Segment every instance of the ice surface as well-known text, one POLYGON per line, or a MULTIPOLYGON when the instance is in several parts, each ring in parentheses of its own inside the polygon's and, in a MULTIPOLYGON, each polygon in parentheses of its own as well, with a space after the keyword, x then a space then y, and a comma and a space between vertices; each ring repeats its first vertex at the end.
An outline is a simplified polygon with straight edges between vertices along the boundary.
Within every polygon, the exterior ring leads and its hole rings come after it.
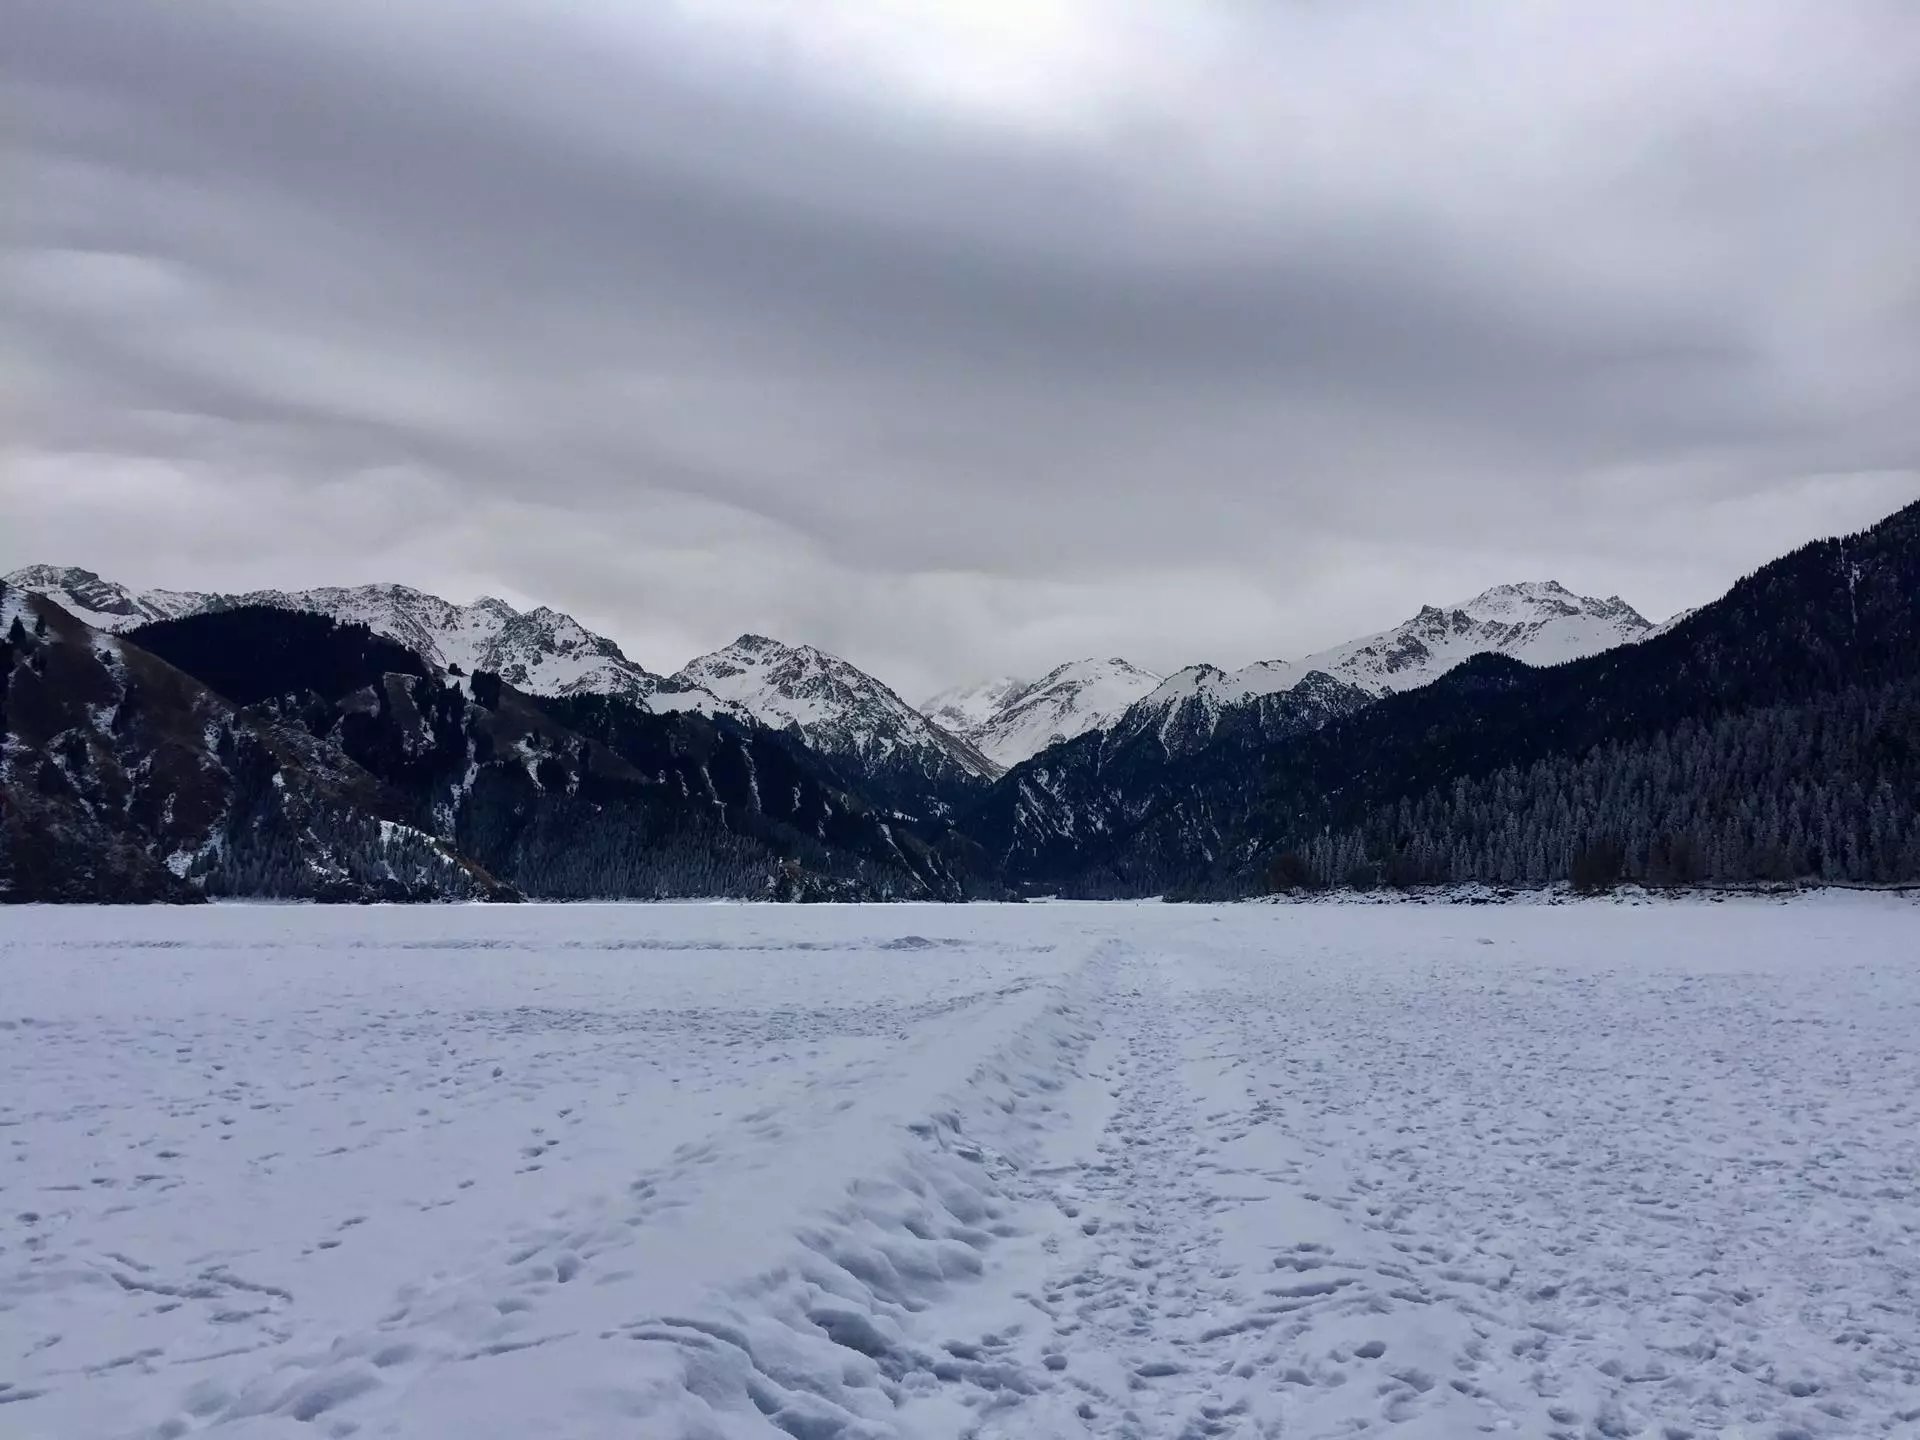
POLYGON ((0 1436, 342 1437, 972 1437, 1913 1435, 1920 1409, 1920 908, 1885 896, 1546 907, 674 907, 43 909, 0 911, 0 1436))

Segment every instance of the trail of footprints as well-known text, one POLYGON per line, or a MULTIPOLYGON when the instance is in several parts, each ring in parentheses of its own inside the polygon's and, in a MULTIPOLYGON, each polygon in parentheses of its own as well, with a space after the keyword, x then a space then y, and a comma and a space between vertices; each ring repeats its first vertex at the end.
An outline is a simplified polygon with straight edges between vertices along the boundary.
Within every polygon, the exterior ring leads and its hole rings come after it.
MULTIPOLYGON (((1074 1116, 1043 1094, 1078 1068, 1110 1106, 1093 1152, 1024 1165, 994 1151, 991 1137, 919 1136, 991 1177, 981 1214, 945 1217, 947 1232, 914 1236, 931 1244, 957 1237, 990 1265, 1002 1241, 1025 1241, 1047 1258, 1021 1296, 1028 1317, 979 1334, 947 1334, 935 1307, 875 1293, 868 1309, 813 1302, 794 1323, 809 1341, 859 1357, 890 1401, 905 1406, 944 1386, 975 1411, 977 1440, 1081 1434, 1107 1440, 1238 1440, 1345 1435, 1414 1425, 1423 1434, 1536 1434, 1567 1440, 1637 1434, 1676 1440, 1713 1431, 1659 1423, 1634 1408, 1630 1387, 1662 1377, 1628 1358, 1596 1366, 1587 1390, 1567 1391, 1554 1283, 1570 1279, 1548 1256, 1514 1255, 1497 1207, 1480 1233, 1452 1241, 1419 1188, 1422 1167, 1479 1151, 1471 1118, 1439 1113, 1433 1123, 1457 1155, 1426 1151, 1413 1120, 1357 1149, 1329 1117, 1383 1110, 1383 1096, 1341 1091, 1338 1076, 1278 1063, 1289 1043, 1273 1033, 1280 1011, 1230 995, 1169 991, 1167 961, 1114 954, 1089 965, 1084 1001, 1087 1042, 1057 1061, 1058 1075, 1018 1081, 1019 1105, 1067 1135, 1074 1116), (1309 1209, 1324 1221, 1309 1240, 1282 1218, 1235 1246, 1224 1228, 1247 1208, 1274 1202, 1279 1217, 1309 1209), (1190 1075, 1234 1076, 1197 1102, 1190 1075)), ((219 1419, 268 1412, 313 1420, 387 1382, 388 1372, 429 1361, 469 1361, 558 1342, 571 1332, 540 1320, 543 1301, 565 1285, 619 1282, 622 1252, 662 1216, 712 1197, 712 1175, 775 1166, 803 1128, 841 1110, 881 1071, 854 1063, 785 1107, 754 1110, 615 1197, 515 1237, 493 1299, 465 1285, 403 1294, 375 1332, 340 1342, 307 1372, 283 1366, 242 1394, 197 1390, 159 1434, 172 1437, 219 1419)), ((782 1390, 755 1373, 753 1399, 773 1427, 803 1440, 842 1440, 875 1434, 835 1408, 837 1381, 790 1377, 782 1390)), ((638 1316, 616 1333, 635 1340, 754 1360, 755 1341, 720 1311, 696 1316, 638 1316)), ((1817 1389, 1784 1377, 1789 1395, 1817 1401, 1817 1389)), ((544 1134, 529 1144, 528 1161, 552 1148, 544 1134)), ((1443 1085, 1419 1103, 1448 1104, 1443 1085)), ((848 1176, 850 1194, 875 1176, 848 1176)))
MULTIPOLYGON (((1239 1300, 1234 1278, 1213 1253, 1206 1228, 1191 1223, 1209 1207, 1193 1161, 1193 1118, 1178 1080, 1174 1044, 1150 970, 1130 966, 1117 980, 1107 1021, 1113 1057, 1110 1077, 1116 1108, 1093 1163, 1083 1168, 1056 1201, 1089 1240, 1088 1252, 1049 1281, 1037 1302, 1051 1317, 1063 1350, 1116 1358, 1119 1385, 1069 1373, 1067 1381, 1083 1393, 1075 1412, 1090 1428, 1125 1435, 1217 1435, 1233 1433, 1245 1408, 1226 1335, 1206 1328, 1207 1318, 1239 1300)), ((1057 1350, 1046 1363, 1070 1373, 1071 1361, 1057 1350)))
MULTIPOLYGON (((646 1229, 672 1213, 702 1202, 711 1166, 722 1160, 754 1170, 773 1163, 790 1127, 846 1106, 843 1097, 872 1081, 878 1062, 858 1060, 806 1083, 793 1107, 760 1106, 736 1117, 711 1137, 678 1146, 667 1164, 630 1182, 624 1195, 601 1197, 579 1211, 556 1216, 544 1224, 522 1226, 510 1237, 489 1291, 469 1276, 429 1285, 404 1285, 370 1331, 336 1338, 325 1351, 289 1357, 238 1389, 203 1381, 185 1391, 175 1414, 149 1430, 153 1440, 173 1440, 208 1427, 257 1415, 279 1415, 305 1422, 329 1422, 340 1408, 402 1379, 403 1371, 432 1364, 472 1362, 553 1344, 575 1332, 541 1324, 542 1303, 559 1288, 588 1277, 594 1284, 616 1284, 630 1277, 616 1262, 646 1229)), ((291 1299, 269 1287, 250 1285, 222 1272, 207 1278, 225 1288, 291 1299)), ((544 1156, 559 1142, 536 1126, 524 1157, 544 1156)), ((355 1216, 315 1248, 330 1248, 365 1218, 355 1216)), ((357 1427, 345 1421, 321 1427, 344 1437, 357 1427)), ((268 1333, 274 1344, 291 1338, 284 1332, 268 1333)))
MULTIPOLYGON (((1131 960, 1099 967, 1094 1074, 1111 1095, 1112 1112, 1090 1161, 1026 1172, 963 1146, 957 1152, 993 1169, 1011 1201, 1041 1202, 1058 1220, 1041 1244, 1053 1267, 1024 1297, 1035 1317, 972 1337, 910 1337, 857 1311, 815 1308, 805 1319, 835 1344, 877 1363, 882 1383, 904 1401, 931 1383, 962 1391, 979 1416, 978 1440, 1071 1432, 1123 1440, 1189 1440, 1346 1432, 1351 1421, 1315 1428, 1310 1398, 1340 1393, 1336 1414, 1352 1414, 1351 1387, 1366 1387, 1379 1424, 1411 1421, 1448 1397, 1476 1396, 1470 1346, 1449 1381, 1400 1362, 1383 1339, 1316 1339, 1324 1325, 1434 1298, 1421 1270, 1445 1264, 1445 1254, 1412 1254, 1404 1267, 1348 1260, 1323 1243, 1283 1241, 1267 1270, 1248 1271, 1222 1256, 1216 1217, 1239 1203, 1303 1184, 1298 1161, 1255 1173, 1221 1163, 1214 1152, 1278 1117, 1265 1103, 1199 1115, 1181 1073, 1195 1017, 1172 1004, 1155 965, 1131 960)), ((198 1386, 156 1434, 168 1440, 213 1422, 267 1412, 315 1422, 420 1364, 475 1361, 563 1341, 573 1332, 541 1323, 542 1303, 561 1286, 621 1282, 620 1255, 648 1225, 701 1199, 708 1166, 772 1163, 799 1117, 768 1107, 739 1116, 720 1136, 682 1146, 670 1164, 582 1214, 524 1230, 505 1253, 504 1287, 489 1299, 467 1283, 403 1291, 372 1332, 340 1340, 310 1363, 283 1365, 240 1392, 198 1386)), ((724 1318, 679 1316, 637 1320, 618 1334, 693 1350, 753 1352, 753 1343, 724 1318)), ((757 1381, 756 1400, 776 1428, 822 1440, 855 1433, 849 1423, 794 1407, 757 1381)), ((853 1065, 802 1108, 838 1108, 834 1095, 861 1085, 866 1066, 853 1065)), ((985 1228, 969 1240, 990 1255, 994 1236, 985 1228)))
MULTIPOLYGON (((1146 1440, 1340 1433, 1412 1421, 1446 1400, 1481 1400, 1477 1429, 1512 1429, 1512 1423, 1471 1378, 1484 1352, 1469 1344, 1449 1381, 1398 1360, 1382 1338, 1343 1339, 1354 1321, 1433 1300, 1413 1261, 1402 1267, 1342 1257, 1329 1244, 1274 1236, 1271 1268, 1247 1270, 1223 1257, 1215 1218, 1240 1204, 1301 1187, 1300 1162, 1284 1162, 1277 1170, 1249 1171, 1217 1161, 1215 1151, 1277 1118, 1265 1103, 1198 1116, 1182 1074, 1181 1013, 1161 987, 1154 966, 1135 964, 1117 975, 1104 1023, 1109 1068, 1097 1076, 1109 1087, 1115 1106, 1092 1163, 1061 1168, 1040 1178, 1080 1241, 1053 1246, 1061 1262, 1029 1299, 1047 1322, 1023 1340, 1040 1354, 1039 1388, 1052 1387, 1056 1411, 1066 1400, 1085 1434, 1146 1440), (1355 1419, 1352 1393, 1370 1390, 1373 1420, 1355 1419), (1345 1391, 1325 1417, 1316 1416, 1310 1399, 1345 1391)), ((1033 1417, 1016 1408, 981 1429, 983 1439, 1033 1434, 1033 1417)))

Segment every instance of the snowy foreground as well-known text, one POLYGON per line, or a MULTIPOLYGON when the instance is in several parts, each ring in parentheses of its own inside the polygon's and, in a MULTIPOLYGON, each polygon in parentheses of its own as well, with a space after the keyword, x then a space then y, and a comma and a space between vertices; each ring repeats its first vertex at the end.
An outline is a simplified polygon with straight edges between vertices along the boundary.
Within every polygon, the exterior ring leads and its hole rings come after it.
POLYGON ((1920 908, 1886 896, 1795 901, 1538 907, 579 907, 0 911, 0 1436, 100 1436, 686 1437, 1425 1436, 1871 1436, 1920 1435, 1920 908))

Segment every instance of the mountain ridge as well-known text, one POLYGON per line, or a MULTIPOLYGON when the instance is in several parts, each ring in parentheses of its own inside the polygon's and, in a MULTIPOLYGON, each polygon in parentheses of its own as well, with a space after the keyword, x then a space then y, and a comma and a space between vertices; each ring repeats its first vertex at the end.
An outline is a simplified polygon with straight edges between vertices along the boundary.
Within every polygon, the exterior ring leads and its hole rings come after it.
POLYGON ((727 645, 691 660, 673 678, 720 696, 771 729, 792 731, 818 752, 854 767, 879 784, 876 793, 889 794, 907 805, 941 813, 955 797, 996 778, 1002 769, 972 746, 938 726, 882 682, 843 659, 809 645, 792 645, 748 632, 727 645))
POLYGON ((46 596, 0 585, 0 900, 189 900, 226 895, 313 899, 636 898, 729 894, 744 898, 943 899, 998 893, 948 831, 874 806, 796 739, 749 722, 685 711, 655 714, 618 695, 526 696, 491 672, 452 674, 365 626, 272 605, 220 608, 113 632, 96 631, 46 596))
MULTIPOLYGON (((1454 607, 1426 606, 1403 625, 1299 661, 1181 671, 1129 706, 1119 723, 1066 736, 1006 769, 838 656, 749 634, 662 680, 716 708, 652 713, 637 699, 582 691, 537 697, 478 664, 515 657, 499 639, 518 618, 555 689, 620 652, 557 613, 485 598, 462 608, 401 588, 297 594, 396 628, 419 621, 436 661, 369 626, 308 610, 179 592, 132 593, 79 570, 31 566, 15 576, 104 618, 99 631, 46 595, 0 582, 0 899, 188 899, 217 894, 346 899, 699 894, 948 899, 1003 893, 1225 898, 1324 885, 1734 883, 1812 878, 1843 884, 1920 880, 1920 502, 1859 533, 1809 543, 1744 577, 1719 598, 1656 627, 1617 597, 1580 596, 1550 581, 1494 587, 1454 607)), ((1087 718, 1093 680, 1117 674, 1136 687, 1151 677, 1123 662, 1073 662, 1032 683, 984 685, 931 706, 983 726, 998 716, 1032 719, 1020 743, 1087 718)))
POLYGON ((627 658, 616 642, 587 629, 571 616, 542 605, 523 611, 494 596, 483 596, 465 606, 401 583, 233 593, 159 590, 135 591, 81 568, 33 564, 2 577, 8 584, 43 593, 95 628, 118 633, 146 623, 256 605, 321 614, 346 623, 357 623, 404 645, 436 667, 497 673, 517 687, 544 694, 602 693, 622 696, 658 713, 683 710, 745 718, 719 698, 654 673, 627 658))
POLYGON ((1267 660, 1229 671, 1203 664, 1176 671, 1114 722, 1128 734, 1152 728, 1190 745, 1212 733, 1223 713, 1264 696, 1284 692, 1316 672, 1351 685, 1377 698, 1430 683, 1477 653, 1500 653, 1533 664, 1550 664, 1647 638, 1657 628, 1619 597, 1580 596, 1553 580, 1500 584, 1449 606, 1426 605, 1402 624, 1321 650, 1296 660, 1267 660))
POLYGON ((923 704, 921 710, 1005 768, 1060 742, 1093 729, 1104 729, 1116 721, 1132 703, 1153 689, 1164 677, 1119 657, 1089 658, 1062 663, 1035 680, 1003 677, 941 692, 923 704))
POLYGON ((1501 653, 1479 653, 1426 685, 1393 693, 1272 735, 1245 723, 1245 705, 1225 708, 1220 725, 1189 746, 1145 744, 1146 730, 1080 738, 1013 769, 963 819, 963 828, 1024 888, 1104 897, 1171 893, 1222 898, 1306 885, 1606 882, 1625 876, 1656 884, 1816 877, 1844 881, 1920 878, 1920 606, 1920 503, 1860 533, 1807 544, 1751 574, 1659 635, 1538 668, 1501 653))

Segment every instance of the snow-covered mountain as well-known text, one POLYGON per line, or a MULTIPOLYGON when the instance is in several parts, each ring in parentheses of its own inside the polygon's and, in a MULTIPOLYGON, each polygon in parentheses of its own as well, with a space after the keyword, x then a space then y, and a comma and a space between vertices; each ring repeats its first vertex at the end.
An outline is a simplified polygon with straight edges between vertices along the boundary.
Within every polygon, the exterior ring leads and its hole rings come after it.
POLYGON ((1161 676, 1116 657, 1103 660, 1087 659, 1064 663, 1036 680, 1001 678, 941 693, 926 703, 922 710, 936 722, 967 741, 999 766, 1010 767, 1061 741, 1093 729, 1105 728, 1160 683, 1161 676))
POLYGON ((522 612, 498 598, 484 597, 465 607, 404 585, 329 587, 298 591, 267 590, 236 594, 158 590, 135 592, 84 569, 41 565, 27 567, 4 577, 8 584, 44 594, 97 629, 122 632, 151 621, 257 604, 320 613, 340 621, 358 623, 407 646, 437 667, 493 671, 522 691, 543 695, 599 693, 621 696, 656 711, 692 710, 744 718, 744 712, 693 686, 653 674, 624 656, 616 643, 585 628, 569 616, 543 606, 522 612))
POLYGON ((1579 596, 1553 580, 1500 585, 1452 606, 1426 606, 1403 624, 1299 659, 1262 661, 1232 672, 1201 664, 1176 672, 1133 706, 1117 725, 1128 734, 1153 725, 1169 740, 1177 734, 1191 743, 1211 733, 1223 711, 1293 688, 1316 671, 1377 696, 1424 686, 1477 653, 1498 652, 1536 666, 1553 665, 1646 638, 1656 628, 1622 599, 1579 596))
POLYGON ((268 591, 213 599, 206 610, 241 604, 263 604, 322 613, 338 620, 361 623, 408 646, 436 666, 497 673, 518 689, 539 695, 610 694, 636 701, 655 711, 735 712, 705 692, 656 675, 626 657, 614 641, 588 630, 572 617, 544 606, 522 611, 493 596, 463 606, 401 584, 328 588, 292 592, 268 591))
POLYGON ((972 684, 952 687, 932 697, 920 707, 923 714, 950 733, 966 737, 991 720, 1010 696, 1032 683, 1029 679, 1003 675, 972 684))
POLYGON ((198 593, 155 590, 136 592, 82 568, 39 564, 26 566, 0 577, 0 582, 20 590, 42 594, 98 631, 118 632, 156 620, 167 619, 204 610, 210 597, 198 593))
POLYGON ((877 679, 811 646, 789 646, 751 634, 691 662, 673 677, 657 676, 624 656, 617 644, 547 606, 522 611, 495 597, 460 605, 401 584, 233 594, 127 588, 82 568, 35 565, 4 577, 11 586, 44 594, 97 629, 122 632, 147 622, 252 604, 310 611, 361 624, 406 645, 437 666, 492 671, 522 691, 544 695, 612 693, 657 711, 691 710, 795 729, 815 748, 859 765, 941 785, 987 779, 1058 742, 1097 728, 1131 735, 1152 727, 1171 748, 1189 748, 1214 733, 1222 713, 1292 689, 1317 672, 1374 697, 1424 685, 1476 653, 1495 650, 1536 665, 1556 663, 1647 637, 1657 629, 1620 598, 1581 597, 1552 581, 1497 586, 1457 605, 1425 608, 1401 625, 1300 659, 1265 661, 1231 672, 1200 664, 1161 678, 1121 659, 1071 661, 1034 680, 1003 678, 941 694, 917 710, 877 679))
POLYGON ((1650 627, 1639 639, 1651 639, 1675 629, 1700 611, 1702 607, 1692 606, 1677 612, 1664 621, 1650 627))
POLYGON ((1001 767, 912 707, 888 686, 844 660, 807 645, 793 646, 748 633, 726 646, 690 661, 674 678, 735 703, 765 725, 793 730, 817 751, 855 763, 866 774, 920 779, 937 784, 970 784, 997 776, 1001 767))

